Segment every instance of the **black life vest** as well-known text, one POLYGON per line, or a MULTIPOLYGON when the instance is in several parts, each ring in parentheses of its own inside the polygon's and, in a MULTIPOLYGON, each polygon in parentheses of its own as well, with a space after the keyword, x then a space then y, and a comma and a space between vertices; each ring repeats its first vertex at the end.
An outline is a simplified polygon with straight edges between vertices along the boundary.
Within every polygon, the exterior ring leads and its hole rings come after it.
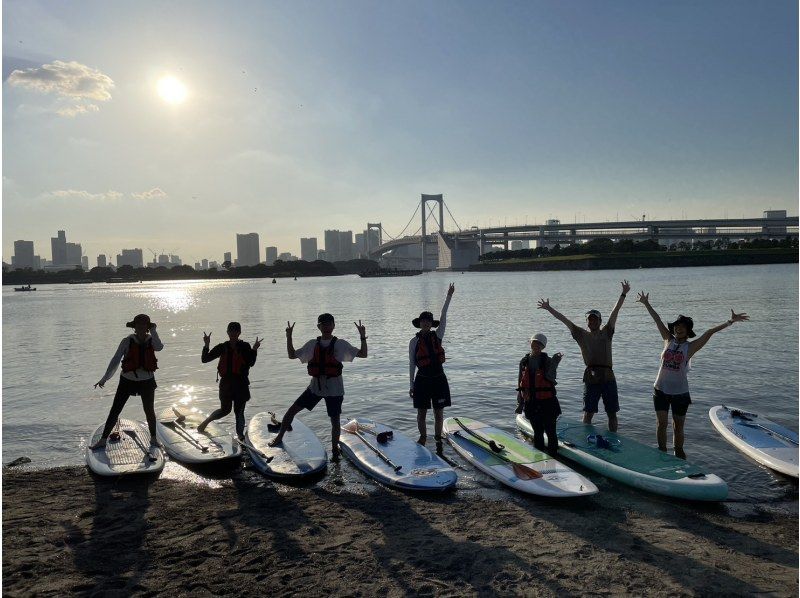
POLYGON ((218 362, 217 371, 219 377, 225 377, 229 375, 235 375, 240 376, 246 373, 247 369, 247 364, 244 357, 237 347, 231 351, 230 344, 226 342, 223 350, 218 362))
POLYGON ((141 368, 148 372, 153 372, 158 369, 156 356, 152 344, 151 337, 139 345, 131 336, 129 339, 129 346, 121 365, 123 373, 131 372, 135 373, 137 369, 141 368))
POLYGON ((334 348, 337 337, 332 337, 331 341, 328 347, 322 347, 321 342, 321 337, 317 337, 317 342, 315 346, 313 355, 307 366, 308 375, 315 377, 324 376, 331 378, 341 376, 343 364, 335 359, 334 352, 334 348))
POLYGON ((418 340, 416 348, 415 359, 417 367, 421 369, 441 369, 441 365, 446 361, 445 353, 440 340, 435 332, 430 332, 424 335, 421 332, 416 335, 418 340))
POLYGON ((546 354, 542 354, 543 358, 541 362, 541 367, 534 370, 533 381, 531 378, 528 365, 529 363, 530 353, 524 357, 520 364, 519 390, 526 401, 532 398, 539 400, 543 400, 550 399, 555 397, 555 387, 553 383, 545 378, 545 371, 549 364, 549 358, 546 354))

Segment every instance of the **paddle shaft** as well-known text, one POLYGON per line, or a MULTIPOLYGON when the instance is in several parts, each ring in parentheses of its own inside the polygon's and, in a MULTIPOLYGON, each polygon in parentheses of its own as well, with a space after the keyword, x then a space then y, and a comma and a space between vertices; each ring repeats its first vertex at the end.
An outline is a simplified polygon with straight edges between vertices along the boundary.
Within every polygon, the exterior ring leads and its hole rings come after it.
POLYGON ((204 453, 208 451, 209 447, 201 443, 193 437, 191 435, 187 429, 176 420, 171 423, 173 423, 174 428, 177 432, 194 446, 199 449, 204 453))
POLYGON ((134 430, 127 430, 127 429, 123 431, 132 438, 137 445, 144 453, 148 457, 150 461, 155 461, 158 459, 152 455, 144 445, 138 435, 134 430))
POLYGON ((493 452, 497 453, 501 451, 505 448, 504 446, 491 439, 488 439, 478 434, 466 426, 457 418, 453 418, 456 423, 465 431, 469 434, 473 436, 483 442, 487 444, 493 452), (500 450, 497 450, 492 446, 493 444, 500 450))
POLYGON ((750 427, 757 427, 762 429, 773 435, 777 436, 797 446, 799 442, 783 434, 754 421, 748 421, 742 420, 741 424, 750 427))
POLYGON ((267 455, 250 444, 237 438, 234 439, 237 443, 253 452, 257 455, 263 460, 267 463, 269 463, 275 458, 267 455))
POLYGON ((368 448, 369 448, 374 452, 397 472, 402 468, 402 466, 396 465, 383 453, 376 447, 371 444, 358 430, 352 431, 343 428, 348 432, 353 434, 360 438, 368 448))
MULTIPOLYGON (((537 479, 542 477, 541 471, 540 472, 520 463, 514 461, 500 453, 491 451, 490 454, 511 465, 518 477, 522 478, 526 477, 529 479, 537 479)), ((465 437, 458 432, 460 431, 454 431, 453 434, 474 444, 476 443, 469 438, 465 437)), ((477 435, 472 435, 484 442, 486 442, 477 435)), ((485 448, 481 446, 480 448, 485 448)))

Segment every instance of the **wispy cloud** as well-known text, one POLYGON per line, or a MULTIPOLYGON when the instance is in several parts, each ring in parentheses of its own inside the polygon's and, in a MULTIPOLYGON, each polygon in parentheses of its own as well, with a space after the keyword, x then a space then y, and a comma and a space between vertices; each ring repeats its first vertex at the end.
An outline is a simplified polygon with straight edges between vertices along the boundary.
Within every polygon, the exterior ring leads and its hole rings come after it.
POLYGON ((99 106, 92 102, 105 102, 111 99, 111 91, 115 85, 111 78, 98 70, 74 61, 69 62, 57 61, 38 67, 12 71, 8 78, 8 83, 12 86, 30 90, 45 94, 54 94, 60 99, 70 100, 70 105, 55 110, 59 115, 69 117, 99 111, 99 106))
POLYGON ((163 199, 167 197, 167 195, 164 191, 157 187, 150 190, 139 193, 133 193, 131 194, 134 199, 144 200, 157 199, 163 199))

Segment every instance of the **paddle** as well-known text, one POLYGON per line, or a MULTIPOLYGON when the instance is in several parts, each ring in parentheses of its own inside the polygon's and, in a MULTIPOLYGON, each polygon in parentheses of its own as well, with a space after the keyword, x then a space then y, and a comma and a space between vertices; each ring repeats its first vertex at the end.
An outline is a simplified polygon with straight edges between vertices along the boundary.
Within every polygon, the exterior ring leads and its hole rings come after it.
POLYGON ((194 446, 199 449, 204 453, 208 452, 209 448, 208 446, 204 445, 194 438, 184 426, 176 419, 172 423, 175 430, 177 432, 194 446))
MULTIPOLYGON (((268 411, 269 416, 270 414, 271 422, 272 424, 279 427, 279 429, 282 424, 282 421, 277 419, 276 415, 274 412, 268 411)), ((286 431, 292 431, 292 426, 291 425, 287 426, 286 431)))
MULTIPOLYGON (((516 462, 501 454, 493 452, 492 455, 510 464, 514 473, 519 479, 526 480, 537 479, 542 478, 542 474, 539 472, 531 468, 516 462)), ((453 434, 468 441, 474 442, 460 434, 459 431, 454 431, 453 434)))
POLYGON ((453 418, 454 420, 464 431, 488 445, 493 452, 498 453, 502 452, 506 448, 502 445, 491 439, 487 439, 466 427, 458 418, 453 418))
POLYGON ((770 434, 777 436, 795 445, 798 445, 798 441, 779 432, 773 429, 754 421, 750 416, 757 417, 757 415, 744 412, 739 410, 734 409, 730 411, 732 417, 737 417, 742 420, 742 425, 743 425, 753 428, 759 428, 764 430, 770 434))
POLYGON ((377 441, 381 444, 386 444, 389 440, 393 439, 393 431, 387 430, 381 432, 377 432, 372 428, 367 426, 363 426, 359 424, 357 420, 353 419, 345 425, 351 427, 355 426, 359 431, 365 431, 376 437, 377 441))
POLYGON ((178 410, 177 406, 173 404, 171 408, 173 412, 176 416, 176 423, 182 423, 185 421, 186 417, 182 412, 178 410))
POLYGON ((267 455, 250 444, 235 437, 234 440, 243 447, 247 448, 252 452, 259 456, 266 463, 270 463, 274 457, 267 455))
POLYGON ((376 447, 371 444, 359 431, 359 426, 355 420, 352 420, 341 427, 347 432, 355 435, 363 441, 365 445, 378 455, 385 462, 394 469, 395 472, 399 472, 403 467, 400 465, 396 465, 384 454, 376 447), (353 426, 350 424, 356 424, 353 426))
POLYGON ((136 432, 132 430, 125 429, 124 432, 131 437, 138 446, 145 454, 151 462, 155 462, 157 460, 157 456, 153 455, 144 445, 141 441, 136 432))

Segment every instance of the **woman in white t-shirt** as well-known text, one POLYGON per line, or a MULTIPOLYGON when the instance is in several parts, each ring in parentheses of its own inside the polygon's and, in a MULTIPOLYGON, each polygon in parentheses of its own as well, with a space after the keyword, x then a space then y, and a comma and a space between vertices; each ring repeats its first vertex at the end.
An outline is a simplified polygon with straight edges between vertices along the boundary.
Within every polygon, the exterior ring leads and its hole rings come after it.
POLYGON ((695 336, 692 318, 680 314, 678 319, 666 326, 649 303, 649 294, 640 292, 637 300, 644 305, 654 320, 665 343, 661 356, 661 362, 654 386, 653 402, 657 417, 657 438, 659 450, 666 451, 667 424, 670 408, 673 416, 673 440, 675 455, 682 459, 686 458, 684 450, 684 427, 685 417, 691 400, 689 392, 688 379, 689 359, 704 346, 713 334, 730 326, 734 323, 749 320, 746 313, 737 314, 731 309, 731 318, 726 322, 708 330, 694 341, 687 340, 695 336))

